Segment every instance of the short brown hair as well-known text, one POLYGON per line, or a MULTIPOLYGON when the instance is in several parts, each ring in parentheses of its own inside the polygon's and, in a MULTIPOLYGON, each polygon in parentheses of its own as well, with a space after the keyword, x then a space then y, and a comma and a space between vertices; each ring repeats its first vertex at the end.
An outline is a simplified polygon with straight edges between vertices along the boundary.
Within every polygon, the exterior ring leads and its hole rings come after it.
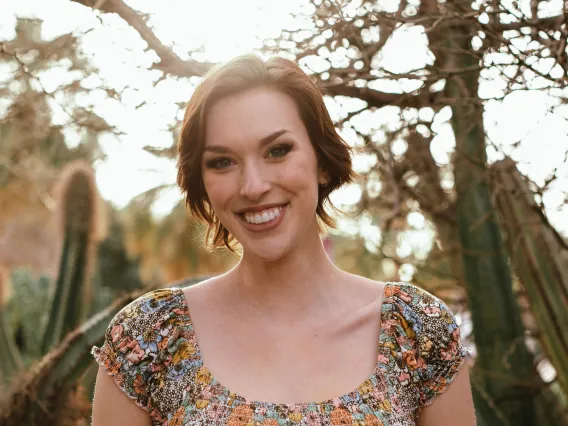
POLYGON ((215 215, 207 195, 202 177, 202 157, 204 149, 206 119, 208 111, 214 103, 222 98, 262 86, 271 87, 292 97, 298 108, 320 165, 326 173, 328 180, 325 186, 320 185, 316 213, 320 220, 328 226, 333 227, 335 223, 324 207, 324 203, 329 203, 329 194, 345 183, 352 181, 354 175, 351 162, 350 147, 337 133, 324 103, 322 91, 294 62, 280 57, 274 57, 265 61, 255 55, 250 54, 237 57, 223 65, 218 65, 208 72, 198 86, 187 104, 177 145, 178 153, 178 166, 177 182, 185 198, 185 204, 192 214, 207 224, 207 239, 214 248, 225 246, 231 250, 234 238, 215 215))

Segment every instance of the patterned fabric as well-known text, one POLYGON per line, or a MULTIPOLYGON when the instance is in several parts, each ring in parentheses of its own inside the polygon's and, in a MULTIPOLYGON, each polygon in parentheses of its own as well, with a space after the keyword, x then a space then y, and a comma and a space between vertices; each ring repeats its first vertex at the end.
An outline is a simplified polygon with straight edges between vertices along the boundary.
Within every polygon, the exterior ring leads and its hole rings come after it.
POLYGON ((107 330, 103 346, 92 350, 94 357, 115 380, 119 388, 150 414, 154 425, 181 426, 204 425, 294 426, 339 425, 414 426, 417 414, 451 383, 468 352, 460 341, 460 331, 450 310, 442 301, 422 289, 407 283, 386 283, 381 315, 381 326, 377 365, 373 373, 355 390, 345 395, 322 402, 290 404, 280 404, 251 401, 230 391, 213 377, 202 360, 185 298, 182 289, 175 287, 150 292, 123 308, 112 320, 107 330))

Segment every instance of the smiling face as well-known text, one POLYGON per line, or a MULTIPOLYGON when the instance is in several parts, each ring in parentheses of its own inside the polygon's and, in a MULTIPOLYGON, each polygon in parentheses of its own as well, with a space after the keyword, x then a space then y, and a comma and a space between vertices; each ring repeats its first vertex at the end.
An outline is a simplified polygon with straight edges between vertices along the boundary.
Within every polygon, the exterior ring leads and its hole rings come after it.
POLYGON ((267 261, 274 261, 299 246, 310 237, 317 236, 316 208, 318 201, 318 183, 325 183, 325 176, 318 167, 316 154, 293 99, 284 93, 270 88, 260 87, 220 99, 212 106, 207 115, 204 152, 202 161, 203 181, 207 195, 215 214, 221 222, 242 245, 245 256, 250 254, 267 261))

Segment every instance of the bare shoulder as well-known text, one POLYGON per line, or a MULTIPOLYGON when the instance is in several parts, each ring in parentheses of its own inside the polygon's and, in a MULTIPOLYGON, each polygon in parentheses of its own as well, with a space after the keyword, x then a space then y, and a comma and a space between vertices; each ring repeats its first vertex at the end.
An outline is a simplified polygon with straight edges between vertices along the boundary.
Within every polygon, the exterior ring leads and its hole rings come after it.
POLYGON ((205 327, 200 323, 210 321, 216 318, 222 317, 231 298, 227 294, 227 290, 232 285, 226 274, 222 274, 181 289, 185 297, 187 306, 192 318, 192 323, 198 322, 201 330, 205 327))
POLYGON ((186 298, 194 303, 198 304, 206 300, 211 297, 212 292, 211 290, 219 285, 219 284, 223 279, 223 275, 220 275, 206 279, 195 284, 181 288, 186 298))
POLYGON ((364 301, 377 300, 382 300, 386 283, 384 282, 374 280, 358 275, 342 271, 347 289, 351 296, 364 301))

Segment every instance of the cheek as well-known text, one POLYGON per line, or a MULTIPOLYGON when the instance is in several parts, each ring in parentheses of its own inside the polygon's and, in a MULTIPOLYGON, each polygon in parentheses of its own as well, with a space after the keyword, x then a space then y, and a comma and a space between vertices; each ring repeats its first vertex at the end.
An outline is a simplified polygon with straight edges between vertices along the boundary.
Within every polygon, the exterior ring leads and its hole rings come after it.
POLYGON ((232 183, 231 179, 224 179, 223 176, 210 176, 204 175, 203 180, 204 186, 208 197, 214 209, 218 210, 223 208, 222 207, 231 196, 234 191, 232 187, 234 180, 232 183))
POLYGON ((317 197, 318 192, 317 173, 317 167, 315 161, 309 161, 309 157, 301 161, 290 163, 288 167, 280 169, 276 177, 277 181, 288 186, 291 191, 302 194, 305 196, 313 196, 317 197))
POLYGON ((317 181, 314 174, 305 169, 294 168, 286 171, 277 179, 281 182, 286 182, 290 189, 295 192, 302 193, 317 191, 317 181))
POLYGON ((318 163, 316 158, 315 153, 310 147, 308 155, 303 156, 301 163, 299 164, 298 171, 302 172, 300 174, 303 178, 308 186, 317 188, 318 170, 318 163))

